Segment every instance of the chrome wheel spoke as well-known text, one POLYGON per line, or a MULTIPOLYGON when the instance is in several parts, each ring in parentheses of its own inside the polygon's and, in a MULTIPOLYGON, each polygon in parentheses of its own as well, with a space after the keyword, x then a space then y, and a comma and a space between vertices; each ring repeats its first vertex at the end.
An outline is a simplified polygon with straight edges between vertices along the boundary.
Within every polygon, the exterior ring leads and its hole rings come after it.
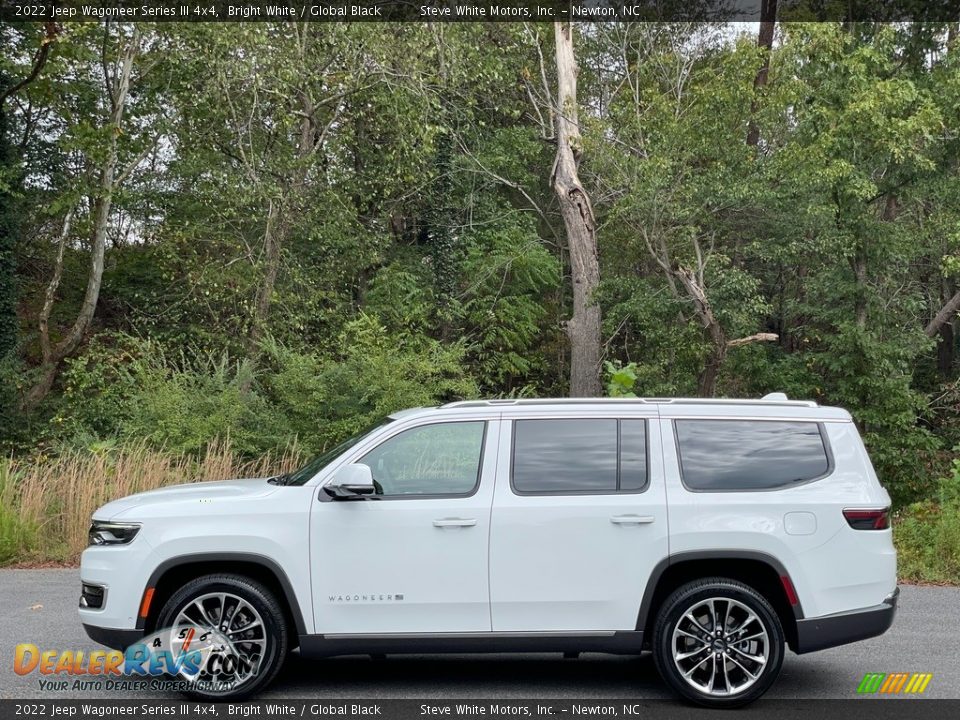
POLYGON ((759 619, 754 613, 750 612, 747 617, 736 629, 737 632, 741 631, 749 625, 754 622, 760 623, 759 619))
POLYGON ((712 655, 706 657, 695 665, 688 671, 683 673, 683 677, 688 678, 698 669, 706 662, 711 659, 712 655))
POLYGON ((254 629, 258 627, 262 627, 262 623, 258 620, 254 620, 241 627, 230 630, 227 633, 228 636, 233 636, 239 633, 242 633, 254 629))
POLYGON ((756 680, 760 673, 756 674, 752 673, 744 666, 734 658, 728 655, 727 657, 736 665, 747 675, 753 680, 756 680))
POLYGON ((693 616, 691 611, 688 611, 682 618, 689 620, 693 625, 704 633, 710 634, 710 631, 706 628, 693 616))
POLYGON ((219 594, 219 613, 218 618, 216 623, 217 627, 221 627, 224 619, 226 606, 226 602, 227 594, 219 594))
POLYGON ((676 654, 675 658, 677 661, 689 659, 694 657, 705 651, 709 651, 709 647, 705 645, 695 650, 683 653, 676 654))
POLYGON ((766 658, 762 656, 757 656, 751 655, 741 650, 733 645, 728 648, 732 651, 735 652, 751 661, 762 665, 766 662, 766 658))

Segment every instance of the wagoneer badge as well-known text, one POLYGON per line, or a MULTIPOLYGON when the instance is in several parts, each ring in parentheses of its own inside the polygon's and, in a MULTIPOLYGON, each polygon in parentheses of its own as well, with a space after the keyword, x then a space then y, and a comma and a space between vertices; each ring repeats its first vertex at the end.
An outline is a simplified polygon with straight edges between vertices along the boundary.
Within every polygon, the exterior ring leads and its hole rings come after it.
POLYGON ((377 602, 400 601, 404 600, 404 594, 348 594, 344 595, 328 595, 329 602, 377 602))

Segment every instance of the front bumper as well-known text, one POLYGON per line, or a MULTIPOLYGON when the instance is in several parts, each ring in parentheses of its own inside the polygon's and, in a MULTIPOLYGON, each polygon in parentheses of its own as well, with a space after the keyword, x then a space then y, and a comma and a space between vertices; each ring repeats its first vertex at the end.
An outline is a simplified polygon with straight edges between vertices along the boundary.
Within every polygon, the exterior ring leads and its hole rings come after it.
POLYGON ((111 648, 122 651, 142 638, 144 634, 142 630, 130 629, 123 629, 107 628, 83 623, 84 629, 89 637, 96 642, 111 648))
POLYGON ((798 655, 858 641, 881 635, 889 629, 895 617, 900 589, 896 588, 881 604, 867 608, 797 621, 797 642, 794 650, 798 655))

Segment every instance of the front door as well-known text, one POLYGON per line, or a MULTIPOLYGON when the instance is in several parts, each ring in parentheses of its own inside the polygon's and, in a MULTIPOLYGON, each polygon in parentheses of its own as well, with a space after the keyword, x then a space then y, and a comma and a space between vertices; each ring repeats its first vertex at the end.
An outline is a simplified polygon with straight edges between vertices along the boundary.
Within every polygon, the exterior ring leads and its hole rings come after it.
POLYGON ((501 462, 492 517, 490 557, 492 629, 497 632, 604 632, 635 629, 639 609, 648 578, 656 564, 668 556, 668 530, 660 431, 653 408, 647 417, 518 416, 510 420, 504 412, 501 462))
POLYGON ((338 501, 320 498, 311 515, 311 548, 312 582, 316 631, 323 634, 368 634, 474 632, 490 630, 488 566, 488 538, 498 439, 499 423, 476 418, 438 423, 435 419, 427 424, 403 425, 374 448, 349 461, 369 465, 378 490, 375 499, 338 501))

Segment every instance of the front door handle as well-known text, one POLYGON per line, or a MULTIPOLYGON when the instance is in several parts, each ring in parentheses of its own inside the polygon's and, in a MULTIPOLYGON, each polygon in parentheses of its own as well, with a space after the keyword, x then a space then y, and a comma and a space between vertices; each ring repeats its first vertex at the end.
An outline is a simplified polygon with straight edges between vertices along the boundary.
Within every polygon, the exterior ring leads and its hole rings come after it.
POLYGON ((438 528, 457 527, 471 527, 477 525, 477 520, 469 518, 442 518, 433 521, 433 526, 438 528))
POLYGON ((654 516, 646 515, 643 516, 639 515, 619 515, 610 517, 610 521, 615 524, 649 524, 654 522, 655 520, 654 516))

